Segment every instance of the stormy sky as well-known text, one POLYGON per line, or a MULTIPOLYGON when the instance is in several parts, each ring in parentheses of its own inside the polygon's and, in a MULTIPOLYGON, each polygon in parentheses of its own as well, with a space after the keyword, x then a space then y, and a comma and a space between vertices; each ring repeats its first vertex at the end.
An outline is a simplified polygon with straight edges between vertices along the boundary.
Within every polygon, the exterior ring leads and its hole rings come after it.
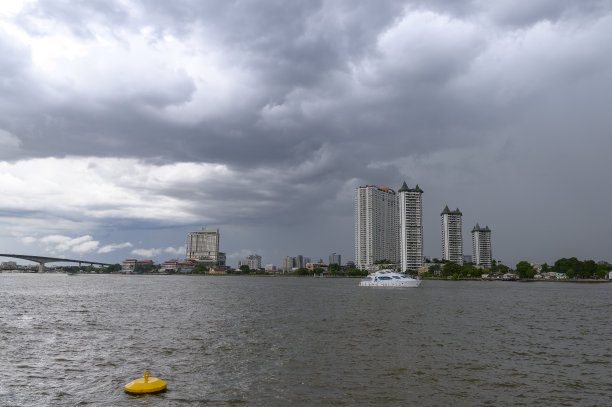
POLYGON ((477 223, 491 227, 493 257, 513 266, 520 260, 551 262, 562 257, 612 261, 611 175, 612 161, 612 1, 513 0, 345 1, 215 0, 29 0, 0 2, 0 253, 23 253, 115 262, 128 258, 149 258, 159 262, 185 256, 186 233, 204 226, 221 228, 221 246, 231 266, 247 254, 261 254, 264 262, 280 265, 281 256, 302 254, 317 259, 339 252, 345 261, 354 259, 354 189, 361 184, 399 188, 403 182, 423 188, 425 255, 441 258, 440 213, 445 205, 463 211, 464 254, 471 254, 470 230, 477 223))

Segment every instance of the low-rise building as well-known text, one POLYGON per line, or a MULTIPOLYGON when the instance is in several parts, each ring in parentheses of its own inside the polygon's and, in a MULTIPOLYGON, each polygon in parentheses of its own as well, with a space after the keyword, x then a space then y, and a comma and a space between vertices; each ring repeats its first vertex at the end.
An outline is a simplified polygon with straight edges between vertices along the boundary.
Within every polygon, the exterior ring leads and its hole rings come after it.
POLYGON ((174 273, 179 272, 184 273, 188 273, 192 272, 194 267, 199 263, 194 260, 183 260, 173 259, 163 262, 160 269, 160 272, 167 273, 174 273))
POLYGON ((125 259, 122 263, 122 272, 128 274, 130 274, 138 271, 139 266, 145 266, 148 268, 154 265, 154 261, 150 260, 125 259))
POLYGON ((327 270, 328 267, 327 264, 326 264, 322 262, 310 262, 306 264, 305 268, 309 270, 313 270, 316 268, 321 268, 327 270))

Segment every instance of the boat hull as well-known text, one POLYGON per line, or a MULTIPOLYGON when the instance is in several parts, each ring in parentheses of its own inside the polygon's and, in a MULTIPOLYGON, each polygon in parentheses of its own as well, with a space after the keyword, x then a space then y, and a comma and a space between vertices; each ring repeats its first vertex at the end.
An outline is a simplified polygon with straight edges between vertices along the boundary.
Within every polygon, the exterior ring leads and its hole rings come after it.
POLYGON ((379 270, 363 278, 360 282, 359 286, 366 287, 389 287, 412 288, 416 288, 420 286, 423 280, 413 278, 407 274, 394 272, 393 270, 379 270))
POLYGON ((411 280, 409 281, 364 281, 360 282, 359 286, 366 287, 411 287, 416 288, 420 286, 422 280, 411 280))

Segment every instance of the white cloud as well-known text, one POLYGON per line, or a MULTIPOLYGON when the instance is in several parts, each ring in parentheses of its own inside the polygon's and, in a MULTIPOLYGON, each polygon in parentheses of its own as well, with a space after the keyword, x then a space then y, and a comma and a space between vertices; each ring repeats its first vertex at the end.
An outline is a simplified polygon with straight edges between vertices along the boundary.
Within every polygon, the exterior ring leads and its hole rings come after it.
POLYGON ((186 247, 184 246, 175 248, 171 247, 167 247, 166 249, 162 250, 166 253, 177 255, 185 254, 186 252, 186 247))
POLYGON ((72 239, 71 238, 67 236, 59 235, 50 235, 44 237, 40 239, 41 242, 47 244, 54 244, 63 243, 68 241, 72 239))
POLYGON ((97 253, 108 253, 121 249, 130 247, 134 246, 130 242, 126 242, 124 243, 116 244, 112 244, 106 245, 98 249, 97 253))
MULTIPOLYGON (((222 182, 232 177, 232 173, 226 166, 206 163, 179 163, 163 165, 154 165, 141 162, 135 159, 93 158, 80 158, 69 157, 61 159, 51 158, 24 160, 13 162, 0 162, 0 182, 4 194, 13 197, 0 203, 0 209, 52 213, 61 217, 67 213, 71 219, 75 216, 90 220, 106 218, 164 220, 170 223, 182 223, 202 220, 194 218, 190 192, 196 193, 206 182, 222 182), (173 195, 177 187, 182 193, 181 198, 173 195)), ((71 240, 65 236, 55 238, 64 241, 71 240)))
POLYGON ((162 249, 153 248, 151 249, 135 249, 131 251, 131 254, 143 257, 153 258, 158 256, 162 253, 162 249))
POLYGON ((34 237, 28 236, 24 237, 23 236, 20 240, 25 244, 29 245, 34 243, 38 240, 34 237))
POLYGON ((167 253, 173 255, 184 255, 186 250, 185 246, 180 247, 175 247, 177 248, 171 247, 162 248, 140 249, 135 249, 131 251, 131 255, 132 254, 139 256, 153 258, 162 255, 163 253, 167 253))
POLYGON ((71 250, 76 253, 88 253, 93 251, 97 249, 99 242, 95 241, 86 241, 75 245, 71 247, 71 250))
POLYGON ((93 240, 93 236, 87 235, 74 238, 62 235, 49 235, 40 239, 41 243, 46 246, 46 250, 53 253, 70 251, 76 253, 88 253, 96 250, 99 245, 99 241, 93 240))

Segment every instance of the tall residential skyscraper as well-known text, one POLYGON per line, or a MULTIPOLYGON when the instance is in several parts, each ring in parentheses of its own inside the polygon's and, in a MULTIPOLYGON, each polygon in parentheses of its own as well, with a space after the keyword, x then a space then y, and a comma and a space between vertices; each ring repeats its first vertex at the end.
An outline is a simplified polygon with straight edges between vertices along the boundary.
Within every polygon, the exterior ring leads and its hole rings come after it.
POLYGON ((395 192, 392 188, 371 186, 361 186, 355 189, 355 257, 356 267, 362 270, 378 261, 385 260, 393 263, 398 261, 398 231, 397 200, 395 192))
POLYGON ((223 266, 225 263, 224 254, 219 252, 219 228, 203 228, 195 232, 189 232, 187 235, 187 239, 186 258, 200 261, 209 262, 215 265, 219 263, 220 264, 223 259, 223 266))
POLYGON ((463 265, 462 225, 462 214, 458 208, 452 212, 446 205, 441 214, 442 234, 442 259, 463 265))
POLYGON ((400 256, 402 273, 408 270, 415 270, 423 266, 423 237, 422 214, 422 191, 418 185, 413 189, 408 188, 405 181, 398 192, 399 230, 400 256))
POLYGON ((491 230, 486 226, 482 229, 477 222, 472 231, 473 262, 476 265, 481 265, 484 269, 490 268, 492 264, 491 243, 491 230))

